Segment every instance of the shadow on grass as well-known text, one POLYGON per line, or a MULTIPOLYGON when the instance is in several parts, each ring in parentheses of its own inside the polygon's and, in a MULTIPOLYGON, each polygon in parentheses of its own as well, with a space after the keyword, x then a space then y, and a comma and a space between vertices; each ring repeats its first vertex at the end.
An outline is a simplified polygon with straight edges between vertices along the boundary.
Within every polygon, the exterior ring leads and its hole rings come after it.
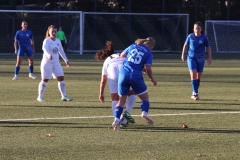
POLYGON ((222 133, 226 134, 224 133, 231 134, 240 134, 240 130, 224 129, 212 129, 196 128, 189 128, 185 129, 178 127, 180 128, 170 127, 147 127, 137 126, 133 128, 125 128, 121 130, 124 131, 133 131, 150 132, 189 132, 206 133, 222 133))

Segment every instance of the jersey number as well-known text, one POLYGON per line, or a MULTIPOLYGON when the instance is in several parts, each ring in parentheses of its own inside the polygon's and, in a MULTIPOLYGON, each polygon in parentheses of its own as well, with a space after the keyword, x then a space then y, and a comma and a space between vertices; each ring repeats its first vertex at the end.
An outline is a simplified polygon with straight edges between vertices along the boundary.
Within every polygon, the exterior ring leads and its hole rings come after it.
POLYGON ((128 61, 133 62, 135 64, 139 64, 141 62, 142 58, 142 56, 145 54, 141 52, 139 52, 135 49, 134 49, 129 53, 131 54, 128 59, 128 61))

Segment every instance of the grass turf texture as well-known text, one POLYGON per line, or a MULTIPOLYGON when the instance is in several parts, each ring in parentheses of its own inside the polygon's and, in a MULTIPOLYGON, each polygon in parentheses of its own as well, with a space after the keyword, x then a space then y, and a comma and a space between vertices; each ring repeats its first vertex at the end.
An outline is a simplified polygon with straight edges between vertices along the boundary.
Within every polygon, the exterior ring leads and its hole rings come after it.
POLYGON ((87 57, 70 55, 70 69, 63 66, 68 95, 75 99, 71 102, 64 102, 60 101, 61 96, 58 90, 56 80, 50 80, 45 91, 45 98, 47 102, 43 103, 36 101, 38 85, 40 81, 40 59, 36 58, 35 63, 35 73, 38 79, 34 80, 28 78, 28 71, 26 57, 24 60, 19 75, 19 80, 12 82, 15 57, 6 56, 0 62, 1 94, 0 105, 0 160, 7 160, 30 160, 101 159, 221 159, 240 159, 239 116, 240 112, 239 87, 239 62, 234 55, 217 55, 211 65, 206 65, 201 81, 200 90, 200 101, 191 101, 191 85, 186 63, 180 61, 180 56, 171 55, 176 58, 169 58, 170 55, 160 55, 153 65, 153 72, 158 82, 158 86, 153 86, 146 76, 145 77, 148 86, 151 103, 150 114, 156 123, 152 126, 148 126, 140 116, 140 102, 139 98, 131 114, 134 115, 136 123, 132 124, 118 132, 108 129, 113 121, 111 107, 111 101, 108 88, 104 89, 106 102, 102 104, 98 101, 99 86, 101 75, 102 62, 97 62, 92 59, 93 55, 87 57), (189 129, 182 129, 183 124, 188 125, 189 129), (50 138, 45 136, 51 134, 50 138), (224 60, 226 56, 229 60, 224 60))

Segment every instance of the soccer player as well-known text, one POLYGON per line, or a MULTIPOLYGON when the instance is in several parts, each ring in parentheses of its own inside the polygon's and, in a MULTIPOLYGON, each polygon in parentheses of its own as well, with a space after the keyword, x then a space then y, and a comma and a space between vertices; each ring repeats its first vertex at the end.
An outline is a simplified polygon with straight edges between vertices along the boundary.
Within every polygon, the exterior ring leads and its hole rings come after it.
POLYGON ((145 83, 143 78, 142 71, 144 69, 144 65, 146 67, 146 71, 148 75, 148 76, 155 86, 156 84, 157 86, 157 82, 153 77, 151 66, 152 66, 152 54, 151 50, 155 47, 155 39, 151 37, 149 37, 145 39, 139 39, 135 41, 135 43, 131 45, 127 48, 121 53, 120 57, 126 57, 126 58, 120 71, 119 75, 118 84, 118 88, 119 100, 116 106, 114 116, 115 118, 113 123, 112 124, 114 130, 120 130, 120 117, 122 113, 124 104, 125 104, 128 93, 130 87, 132 87, 133 91, 137 94, 142 101, 141 106, 142 112, 141 116, 146 120, 149 125, 153 125, 153 121, 148 114, 150 106, 148 92, 147 87, 145 83))
POLYGON ((209 42, 209 41, 206 35, 204 35, 203 26, 201 22, 196 22, 194 25, 193 29, 193 33, 189 34, 186 39, 185 43, 183 47, 181 59, 183 60, 181 61, 185 61, 185 53, 188 52, 187 59, 188 68, 190 73, 191 82, 192 88, 192 94, 191 99, 197 100, 199 99, 199 95, 198 91, 200 84, 200 79, 202 75, 203 69, 204 71, 205 55, 205 47, 206 47, 208 54, 208 61, 207 59, 208 64, 211 64, 212 60, 212 55, 211 48, 209 42))
POLYGON ((29 77, 33 79, 34 79, 38 78, 33 74, 34 67, 33 66, 33 58, 35 51, 34 47, 34 43, 33 34, 31 30, 27 29, 28 25, 26 21, 22 21, 21 25, 22 29, 17 31, 16 34, 14 38, 14 44, 15 54, 17 54, 17 59, 16 66, 14 72, 14 78, 11 80, 17 80, 20 68, 20 66, 22 62, 24 54, 26 53, 28 58, 29 66, 29 77))
MULTIPOLYGON (((121 69, 123 62, 126 59, 122 57, 121 58, 119 53, 114 54, 114 49, 113 44, 111 41, 107 41, 104 49, 98 51, 95 55, 95 59, 98 60, 105 60, 102 69, 102 75, 100 85, 100 89, 99 100, 102 104, 105 101, 104 96, 104 91, 106 83, 108 82, 109 90, 111 94, 112 102, 112 111, 114 115, 114 113, 116 104, 117 104, 119 99, 118 92, 118 84, 119 70, 121 69)), ((128 98, 126 104, 126 109, 122 116, 126 118, 127 118, 130 123, 135 123, 135 120, 131 117, 130 113, 133 108, 136 101, 136 97, 135 93, 131 90, 130 89, 128 96, 128 98)))
POLYGON ((63 49, 60 40, 56 38, 56 34, 57 30, 56 26, 50 25, 47 30, 46 33, 46 38, 44 39, 42 48, 44 53, 43 56, 41 63, 41 75, 42 79, 40 83, 39 82, 38 95, 37 101, 44 102, 44 92, 47 85, 48 80, 52 78, 53 73, 56 77, 58 81, 58 87, 62 97, 61 100, 64 101, 72 101, 73 99, 67 96, 66 93, 66 85, 64 79, 64 73, 61 65, 59 61, 59 53, 67 65, 65 66, 69 69, 70 65, 63 49))
POLYGON ((59 30, 57 31, 56 38, 58 38, 61 42, 63 49, 64 47, 67 42, 67 40, 65 34, 62 30, 62 27, 59 27, 59 30))

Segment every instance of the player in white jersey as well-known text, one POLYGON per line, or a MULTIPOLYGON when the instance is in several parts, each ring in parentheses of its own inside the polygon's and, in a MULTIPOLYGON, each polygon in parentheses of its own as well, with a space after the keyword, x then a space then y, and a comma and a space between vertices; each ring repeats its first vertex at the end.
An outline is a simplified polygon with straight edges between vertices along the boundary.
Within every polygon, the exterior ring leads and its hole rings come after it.
MULTIPOLYGON (((118 93, 118 79, 119 71, 122 67, 123 61, 126 59, 119 56, 120 54, 118 53, 114 54, 114 52, 113 45, 111 41, 107 41, 106 44, 105 49, 99 50, 95 55, 95 59, 98 60, 103 60, 105 59, 102 70, 102 76, 100 84, 100 89, 99 100, 102 104, 105 101, 104 96, 104 91, 106 83, 108 82, 109 90, 111 94, 112 102, 112 109, 113 115, 115 111, 115 107, 118 102, 119 98, 118 93)), ((136 101, 136 97, 134 92, 130 89, 126 105, 126 109, 122 116, 128 119, 130 123, 135 123, 134 119, 131 117, 130 113, 133 108, 136 101)))
POLYGON ((64 73, 61 65, 59 61, 59 53, 67 65, 65 66, 69 69, 70 65, 61 44, 61 41, 58 39, 56 37, 57 28, 55 26, 51 25, 50 25, 46 33, 46 37, 44 41, 43 40, 43 44, 42 48, 44 53, 43 56, 41 63, 41 74, 42 80, 39 84, 38 92, 38 96, 37 100, 41 102, 44 102, 44 93, 48 80, 52 78, 53 73, 56 77, 58 81, 58 87, 62 97, 61 100, 64 101, 69 101, 73 100, 73 99, 67 96, 66 93, 66 85, 64 79, 64 73))

